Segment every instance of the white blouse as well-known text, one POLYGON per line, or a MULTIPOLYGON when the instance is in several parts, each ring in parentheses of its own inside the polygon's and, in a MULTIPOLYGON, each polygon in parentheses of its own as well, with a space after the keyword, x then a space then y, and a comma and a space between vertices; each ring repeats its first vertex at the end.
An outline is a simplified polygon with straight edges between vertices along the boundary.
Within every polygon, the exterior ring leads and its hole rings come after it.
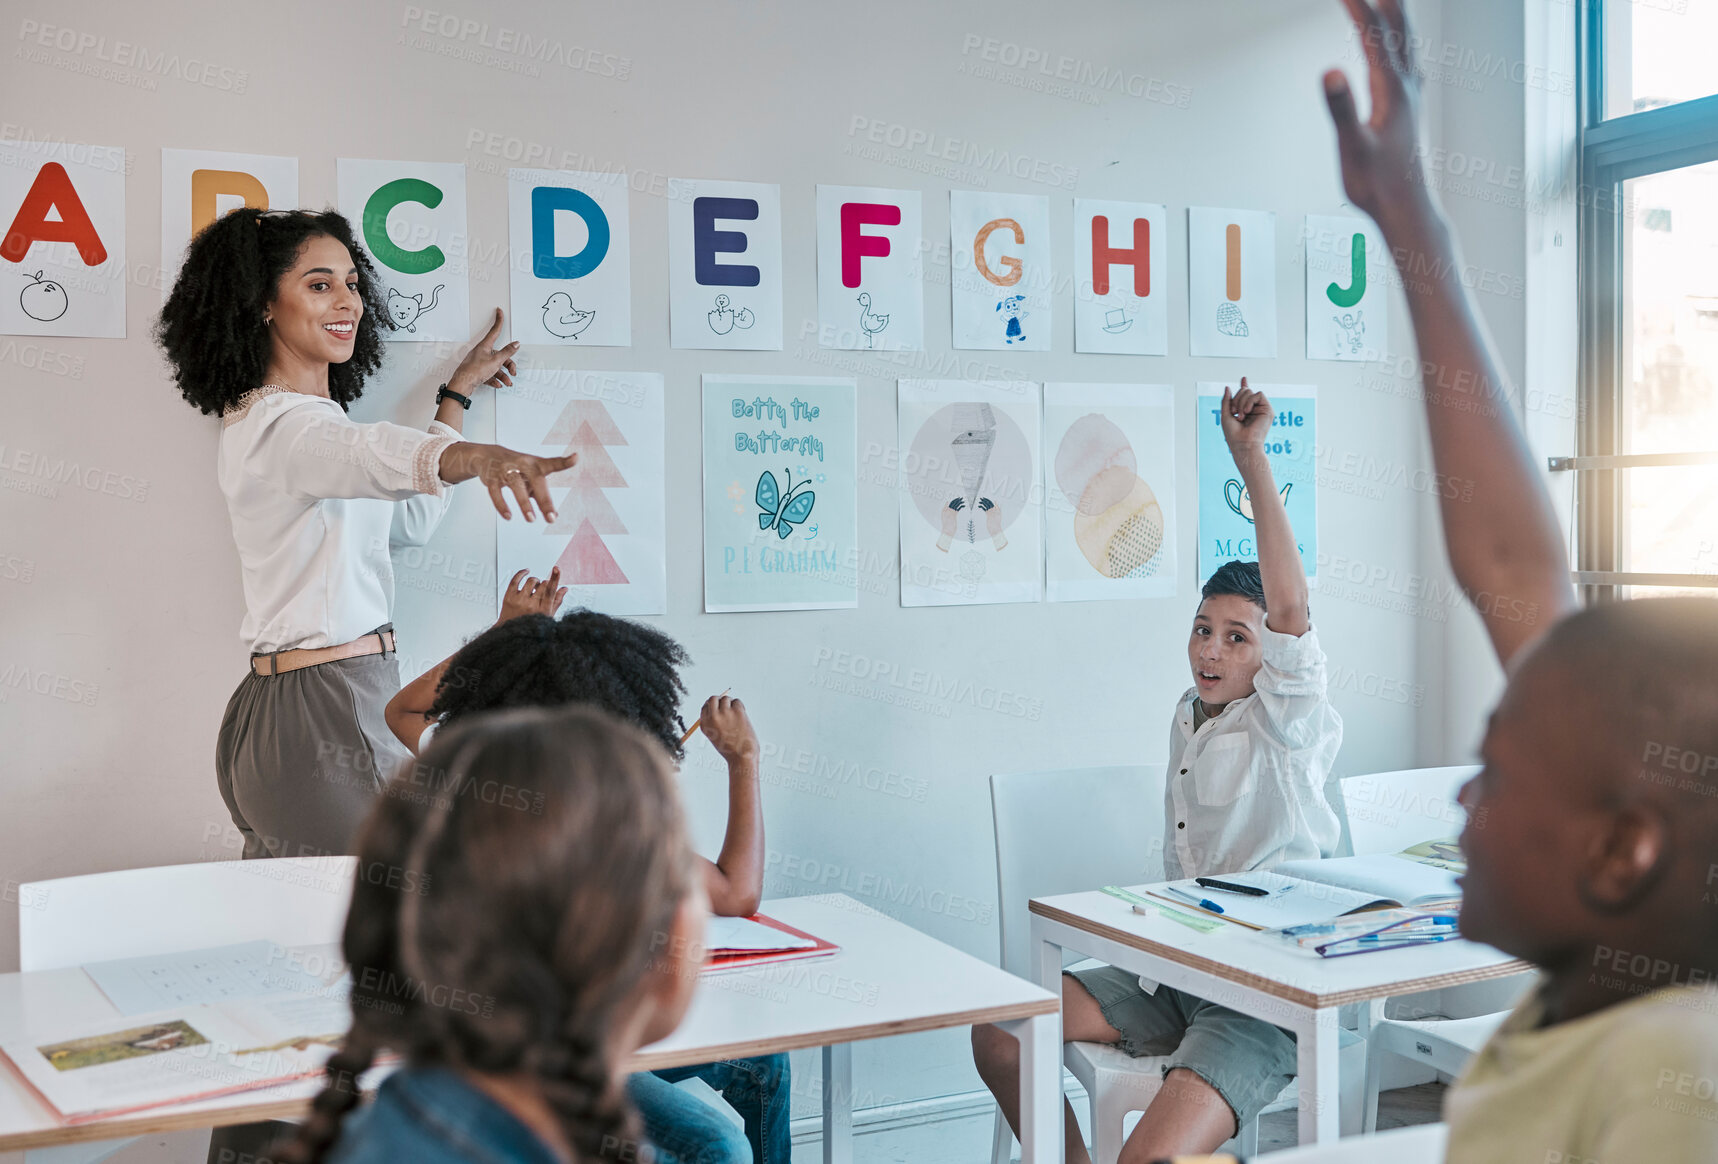
POLYGON ((426 543, 445 513, 451 494, 438 472, 441 453, 461 435, 437 421, 426 432, 387 422, 354 423, 335 401, 270 385, 247 392, 223 417, 217 469, 241 563, 247 611, 239 634, 252 653, 330 646, 352 641, 391 621, 394 590, 390 548, 426 543))

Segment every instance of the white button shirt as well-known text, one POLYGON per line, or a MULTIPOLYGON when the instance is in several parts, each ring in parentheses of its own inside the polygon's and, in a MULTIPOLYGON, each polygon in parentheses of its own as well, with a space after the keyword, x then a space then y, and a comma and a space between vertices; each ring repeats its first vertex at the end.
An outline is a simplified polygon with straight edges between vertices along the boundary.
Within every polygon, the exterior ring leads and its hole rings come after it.
POLYGON ((335 401, 267 385, 247 393, 223 416, 217 469, 241 563, 246 612, 240 634, 252 653, 331 646, 351 641, 391 621, 394 591, 390 547, 424 544, 444 516, 451 493, 438 474, 441 454, 460 434, 437 421, 426 432, 386 422, 354 423, 335 401))
POLYGON ((1339 842, 1340 826, 1325 790, 1344 733, 1341 718, 1328 701, 1325 658, 1312 627, 1299 637, 1263 629, 1261 666, 1254 680, 1255 693, 1231 702, 1194 732, 1192 707, 1198 690, 1190 688, 1179 701, 1171 731, 1166 787, 1165 877, 1175 879, 1248 871, 1290 860, 1330 856, 1339 842))

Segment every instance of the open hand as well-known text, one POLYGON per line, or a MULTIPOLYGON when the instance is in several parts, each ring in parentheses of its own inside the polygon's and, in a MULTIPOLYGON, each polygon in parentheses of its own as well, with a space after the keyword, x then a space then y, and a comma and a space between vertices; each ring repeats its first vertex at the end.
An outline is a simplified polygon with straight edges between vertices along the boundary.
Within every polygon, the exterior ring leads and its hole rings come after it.
POLYGON ((1383 225, 1392 214, 1424 207, 1430 199, 1418 147, 1419 80, 1415 71, 1406 16, 1399 0, 1342 0, 1352 19, 1368 64, 1371 107, 1368 121, 1360 123, 1349 81, 1341 70, 1328 70, 1323 79, 1326 98, 1337 131, 1343 182, 1348 199, 1383 225))
POLYGON ((504 321, 503 311, 497 307, 494 321, 484 336, 480 337, 463 358, 448 381, 449 388, 469 397, 479 384, 499 387, 511 385, 513 376, 518 372, 513 358, 521 344, 517 340, 498 349, 493 346, 501 331, 504 321))
POLYGON ((1238 391, 1225 387, 1220 408, 1220 420, 1224 437, 1231 450, 1248 446, 1262 447, 1274 419, 1274 410, 1264 393, 1248 388, 1247 379, 1243 377, 1238 391))
POLYGON ((551 523, 557 517, 547 484, 547 477, 575 465, 578 454, 571 453, 558 457, 541 457, 512 450, 498 445, 459 441, 448 445, 442 453, 439 469, 441 480, 451 484, 477 477, 482 480, 497 511, 504 520, 512 517, 503 489, 511 489, 526 521, 534 521, 538 510, 551 523))
POLYGON ((504 590, 498 624, 526 614, 544 614, 552 616, 557 612, 567 592, 567 587, 559 587, 560 571, 556 565, 546 581, 529 575, 527 570, 518 571, 504 590))

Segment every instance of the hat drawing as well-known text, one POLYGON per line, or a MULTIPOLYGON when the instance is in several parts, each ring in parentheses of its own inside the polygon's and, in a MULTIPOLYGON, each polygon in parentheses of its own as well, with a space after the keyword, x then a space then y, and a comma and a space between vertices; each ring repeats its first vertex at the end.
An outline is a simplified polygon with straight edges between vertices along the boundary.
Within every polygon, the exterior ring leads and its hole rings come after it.
POLYGON ((1115 333, 1125 332, 1134 320, 1126 317, 1124 308, 1115 307, 1107 310, 1105 322, 1103 326, 1106 332, 1115 333))

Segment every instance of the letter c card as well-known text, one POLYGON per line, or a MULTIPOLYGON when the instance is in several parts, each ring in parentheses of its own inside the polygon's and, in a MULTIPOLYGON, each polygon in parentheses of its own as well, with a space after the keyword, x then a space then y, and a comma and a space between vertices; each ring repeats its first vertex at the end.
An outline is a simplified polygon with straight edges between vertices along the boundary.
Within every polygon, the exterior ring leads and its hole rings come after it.
POLYGON ((338 205, 377 269, 387 316, 380 333, 385 340, 415 342, 470 342, 468 245, 465 167, 460 163, 405 162, 341 158, 337 160, 338 205))

